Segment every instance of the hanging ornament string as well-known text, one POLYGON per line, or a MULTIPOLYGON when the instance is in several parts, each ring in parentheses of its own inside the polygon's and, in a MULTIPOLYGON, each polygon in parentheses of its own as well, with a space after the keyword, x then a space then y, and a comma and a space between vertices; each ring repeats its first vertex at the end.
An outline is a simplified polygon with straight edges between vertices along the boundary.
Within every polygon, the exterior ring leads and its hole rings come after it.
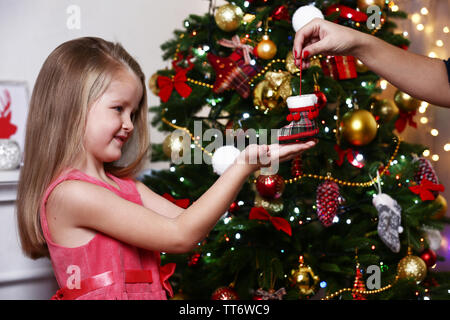
MULTIPOLYGON (((299 69, 299 76, 300 80, 299 85, 299 94, 301 97, 302 93, 302 68, 303 62, 301 59, 300 64, 298 67, 299 69)), ((303 50, 301 50, 300 52, 300 56, 301 58, 303 54, 303 50)))

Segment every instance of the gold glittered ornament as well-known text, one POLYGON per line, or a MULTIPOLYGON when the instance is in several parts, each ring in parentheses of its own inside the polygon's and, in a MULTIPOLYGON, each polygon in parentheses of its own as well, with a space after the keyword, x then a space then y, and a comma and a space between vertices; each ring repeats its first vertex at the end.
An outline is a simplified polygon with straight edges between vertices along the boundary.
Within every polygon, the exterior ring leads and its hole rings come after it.
POLYGON ((262 197, 257 193, 256 193, 254 201, 254 207, 262 207, 270 213, 278 213, 282 211, 284 207, 283 200, 282 198, 276 199, 267 199, 262 197))
POLYGON ((303 256, 299 256, 299 265, 297 269, 291 270, 291 274, 289 278, 291 283, 298 291, 300 295, 310 295, 314 293, 316 288, 319 281, 319 276, 315 275, 310 266, 304 264, 304 260, 303 256))
POLYGON ((277 47, 275 43, 271 40, 270 39, 268 35, 264 35, 261 40, 257 45, 255 49, 256 54, 259 58, 267 60, 273 59, 272 58, 276 55, 277 51, 277 47))
POLYGON ((189 143, 190 146, 190 141, 189 141, 181 136, 177 135, 169 134, 164 140, 162 145, 163 153, 169 158, 173 160, 171 161, 175 161, 174 157, 178 159, 182 157, 183 155, 184 144, 189 143))
POLYGON ((222 30, 228 32, 234 31, 234 30, 238 29, 241 24, 244 14, 241 8, 235 5, 231 4, 226 4, 219 7, 216 11, 214 16, 217 26, 222 30))
POLYGON ((288 97, 292 96, 292 90, 290 82, 291 82, 291 77, 290 73, 285 71, 281 71, 277 72, 269 71, 270 72, 266 72, 265 77, 269 82, 271 87, 277 90, 280 97, 281 97, 285 102, 288 97))
POLYGON ((256 109, 263 111, 269 111, 277 108, 280 104, 278 91, 269 84, 271 83, 267 80, 263 80, 258 83, 253 91, 254 98, 253 102, 256 109))
POLYGON ((397 270, 398 277, 401 279, 405 279, 412 278, 418 284, 424 280, 427 274, 427 268, 426 264, 420 257, 410 254, 407 255, 407 256, 400 260, 397 270))
POLYGON ((417 110, 420 106, 421 105, 421 101, 412 97, 408 94, 400 91, 398 89, 394 95, 394 100, 399 109, 410 112, 411 111, 417 110))
POLYGON ((355 146, 363 146, 368 144, 376 137, 377 133, 377 123, 372 113, 366 110, 361 109, 359 110, 353 110, 346 113, 342 118, 339 125, 339 132, 344 139, 351 144, 355 146))
POLYGON ((291 50, 289 50, 285 60, 285 64, 286 70, 293 74, 295 74, 300 71, 296 65, 295 64, 295 60, 293 54, 291 50))
POLYGON ((157 84, 157 80, 159 76, 156 72, 155 74, 152 75, 149 80, 148 85, 152 93, 156 96, 158 96, 160 90, 157 84))
POLYGON ((397 117, 399 113, 399 109, 395 103, 391 100, 387 99, 377 99, 371 103, 370 108, 372 114, 377 118, 377 117, 383 122, 388 122, 397 117))
POLYGON ((263 80, 257 84, 253 91, 254 100, 253 100, 255 108, 262 111, 267 112, 276 108, 280 107, 285 106, 285 102, 288 97, 292 95, 291 76, 289 72, 284 71, 274 72, 270 71, 266 72, 264 80, 263 80))

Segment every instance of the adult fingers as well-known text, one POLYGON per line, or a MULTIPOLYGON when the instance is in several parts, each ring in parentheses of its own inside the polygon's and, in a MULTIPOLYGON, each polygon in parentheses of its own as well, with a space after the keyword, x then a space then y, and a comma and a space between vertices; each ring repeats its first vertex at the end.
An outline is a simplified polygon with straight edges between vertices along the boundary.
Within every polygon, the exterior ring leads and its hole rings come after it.
POLYGON ((322 20, 322 19, 315 18, 307 24, 297 31, 294 39, 293 50, 293 54, 295 58, 300 59, 300 54, 304 48, 305 44, 310 38, 319 37, 320 35, 320 24, 322 20), (296 55, 297 52, 297 57, 296 55))

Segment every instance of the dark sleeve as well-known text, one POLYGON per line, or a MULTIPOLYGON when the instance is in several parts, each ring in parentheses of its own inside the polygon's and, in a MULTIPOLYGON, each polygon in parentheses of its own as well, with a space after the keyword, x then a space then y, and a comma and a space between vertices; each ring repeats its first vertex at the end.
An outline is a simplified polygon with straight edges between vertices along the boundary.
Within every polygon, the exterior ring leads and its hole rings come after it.
POLYGON ((448 77, 449 82, 450 84, 450 58, 446 60, 444 60, 445 65, 446 65, 448 77))

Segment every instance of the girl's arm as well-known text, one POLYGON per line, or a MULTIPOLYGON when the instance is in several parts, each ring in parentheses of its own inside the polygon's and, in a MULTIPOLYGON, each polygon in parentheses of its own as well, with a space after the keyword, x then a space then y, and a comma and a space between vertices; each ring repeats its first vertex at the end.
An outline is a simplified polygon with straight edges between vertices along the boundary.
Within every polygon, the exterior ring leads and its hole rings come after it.
POLYGON ((204 194, 180 215, 175 218, 168 218, 159 214, 152 210, 123 199, 112 192, 102 187, 82 181, 65 181, 58 185, 52 193, 46 207, 57 208, 57 210, 47 210, 47 220, 58 219, 64 219, 64 225, 70 228, 87 228, 99 231, 121 241, 144 249, 178 253, 190 251, 206 236, 234 200, 244 183, 252 172, 261 167, 261 163, 249 164, 248 160, 262 157, 267 155, 280 162, 291 159, 298 155, 304 150, 313 146, 314 142, 302 144, 283 146, 274 145, 270 146, 251 147, 242 152, 233 165, 228 168, 204 194))
POLYGON ((297 55, 296 64, 302 63, 306 51, 310 56, 319 54, 330 55, 351 55, 357 57, 371 70, 391 83, 400 90, 414 97, 439 106, 450 107, 450 86, 445 64, 442 60, 415 54, 399 48, 375 37, 338 24, 321 19, 314 19, 296 33, 293 49, 293 53, 297 55), (303 51, 303 57, 299 56, 303 51))
POLYGON ((141 198, 144 207, 152 210, 161 215, 165 216, 169 218, 175 218, 177 217, 186 210, 176 205, 153 191, 140 181, 136 181, 136 186, 141 198))

